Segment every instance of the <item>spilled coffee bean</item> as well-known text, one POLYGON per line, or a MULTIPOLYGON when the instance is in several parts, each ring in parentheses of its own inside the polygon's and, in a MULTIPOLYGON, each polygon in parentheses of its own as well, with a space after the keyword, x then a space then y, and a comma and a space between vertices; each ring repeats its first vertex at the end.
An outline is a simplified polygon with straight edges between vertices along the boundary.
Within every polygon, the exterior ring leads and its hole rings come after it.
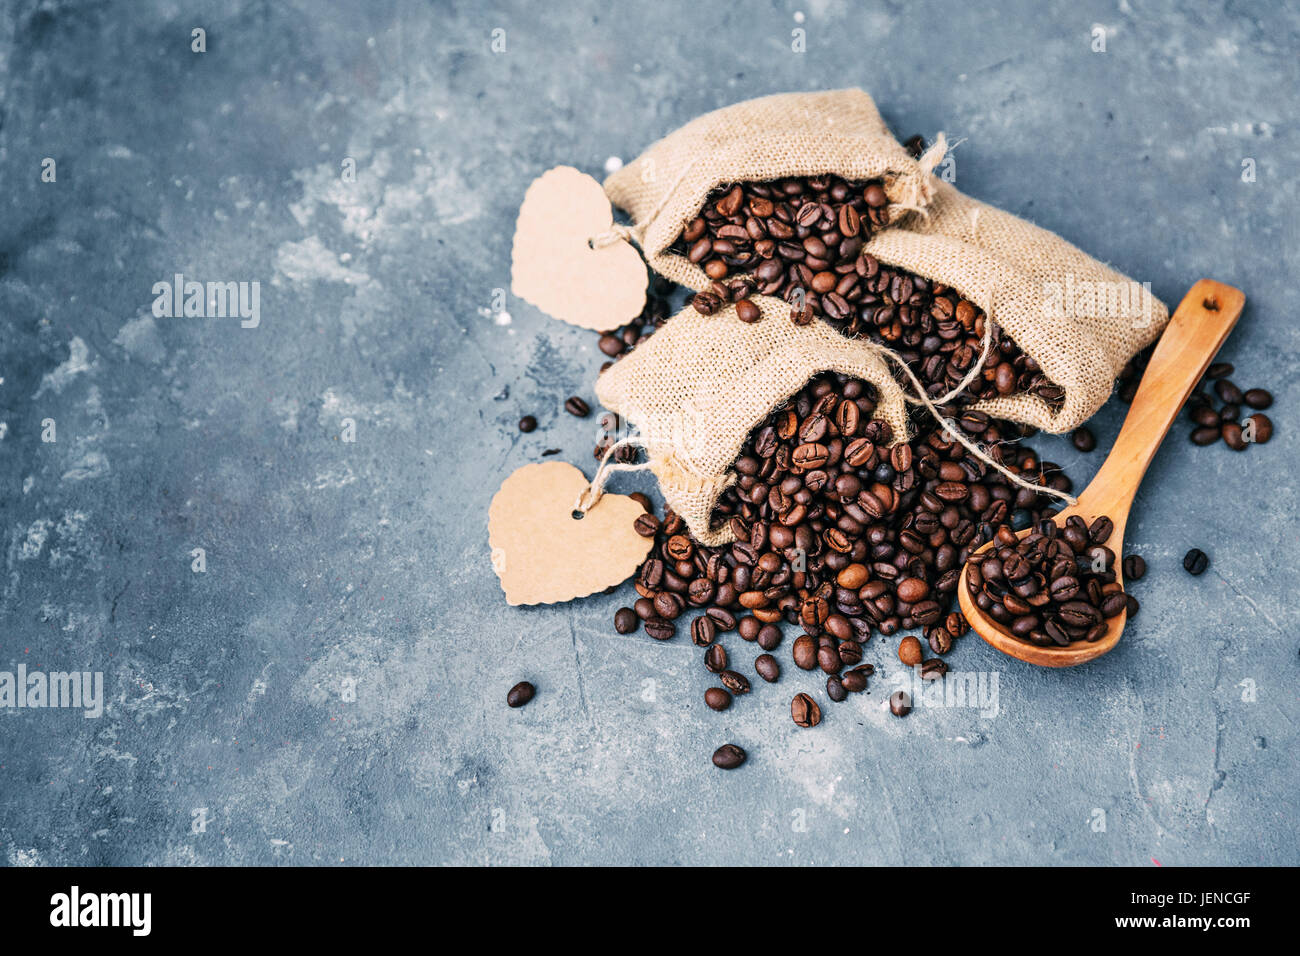
POLYGON ((1190 574, 1197 576, 1201 575, 1208 569, 1209 563, 1209 558, 1204 552, 1197 548, 1192 548, 1186 554, 1183 559, 1183 567, 1190 574))
POLYGON ((724 744, 715 751, 712 757, 713 764, 720 769, 729 770, 738 768, 747 760, 747 754, 743 749, 733 744, 724 744))
POLYGON ((507 695, 507 703, 510 708, 518 708, 522 707, 531 701, 535 694, 535 686, 526 681, 518 683, 511 688, 507 695))

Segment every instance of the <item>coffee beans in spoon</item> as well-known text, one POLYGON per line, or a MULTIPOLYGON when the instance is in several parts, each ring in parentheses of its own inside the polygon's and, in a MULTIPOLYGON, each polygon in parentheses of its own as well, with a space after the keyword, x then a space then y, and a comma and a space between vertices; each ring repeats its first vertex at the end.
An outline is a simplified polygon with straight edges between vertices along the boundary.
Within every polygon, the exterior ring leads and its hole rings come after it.
POLYGON ((1019 539, 1007 525, 998 529, 992 548, 967 567, 967 588, 976 605, 1015 636, 1040 646, 1067 646, 1074 641, 1095 641, 1106 635, 1108 619, 1126 610, 1128 601, 1113 569, 1116 555, 1105 546, 1114 525, 1104 515, 1088 525, 1079 515, 1071 515, 1062 529, 1050 520, 1042 521, 1031 534, 1019 539))

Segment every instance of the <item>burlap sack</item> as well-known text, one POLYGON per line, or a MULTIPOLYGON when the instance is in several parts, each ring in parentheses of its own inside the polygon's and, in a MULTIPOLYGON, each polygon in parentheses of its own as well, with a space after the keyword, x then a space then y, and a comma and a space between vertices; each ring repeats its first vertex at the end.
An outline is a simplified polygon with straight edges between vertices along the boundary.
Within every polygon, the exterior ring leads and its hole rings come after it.
POLYGON ((642 156, 605 180, 606 194, 635 222, 631 234, 656 272, 698 291, 709 283, 701 268, 667 251, 713 189, 725 184, 832 173, 850 180, 882 179, 890 203, 891 225, 874 236, 864 249, 884 262, 949 285, 985 310, 1065 393, 1062 407, 1054 412, 1040 397, 1021 394, 981 402, 977 407, 997 417, 1018 420, 1056 433, 1071 430, 1086 421, 1105 401, 1121 368, 1133 354, 1158 337, 1168 318, 1168 308, 1132 282, 1055 235, 967 197, 929 173, 940 157, 933 152, 915 161, 889 132, 870 97, 861 90, 784 94, 741 103, 701 116, 650 147, 642 156))
POLYGON ((889 422, 897 438, 907 434, 907 416, 904 395, 877 348, 867 341, 847 339, 821 321, 800 327, 789 320, 789 305, 778 298, 755 296, 763 318, 753 325, 739 321, 732 306, 708 318, 688 306, 626 357, 611 366, 597 381, 596 394, 601 403, 635 427, 668 504, 683 517, 696 540, 714 547, 735 540, 728 526, 712 527, 711 516, 719 495, 736 478, 731 468, 751 430, 819 372, 836 371, 871 382, 877 388, 878 404, 874 416, 889 422))

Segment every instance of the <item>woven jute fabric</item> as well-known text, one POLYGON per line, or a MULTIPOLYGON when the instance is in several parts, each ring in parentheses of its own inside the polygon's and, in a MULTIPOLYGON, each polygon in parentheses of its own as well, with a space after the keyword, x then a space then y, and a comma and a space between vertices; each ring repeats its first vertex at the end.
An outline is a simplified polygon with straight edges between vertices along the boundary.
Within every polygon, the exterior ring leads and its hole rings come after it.
POLYGON ((1168 308, 1130 280, 1050 232, 965 196, 927 171, 894 139, 867 93, 852 89, 814 93, 781 94, 744 102, 701 116, 659 141, 604 182, 606 194, 634 220, 632 232, 652 268, 669 279, 698 291, 710 281, 698 265, 667 251, 715 188, 733 183, 832 173, 850 180, 882 179, 891 205, 891 222, 865 248, 883 262, 952 286, 991 316, 1066 394, 1055 412, 1038 396, 1019 394, 981 402, 980 410, 1058 433, 1080 426, 1104 403, 1120 370, 1133 354, 1157 338, 1168 320, 1168 308))
POLYGON ((873 383, 879 399, 874 416, 889 422, 896 438, 907 435, 907 413, 903 392, 873 343, 845 338, 821 320, 799 327, 789 320, 789 305, 778 298, 755 296, 763 317, 751 325, 738 320, 733 306, 707 318, 688 306, 629 354, 605 371, 596 382, 596 398, 634 427, 667 502, 685 520, 694 538, 713 547, 735 540, 726 524, 713 528, 710 519, 719 496, 735 478, 732 467, 752 429, 820 372, 835 371, 873 383))

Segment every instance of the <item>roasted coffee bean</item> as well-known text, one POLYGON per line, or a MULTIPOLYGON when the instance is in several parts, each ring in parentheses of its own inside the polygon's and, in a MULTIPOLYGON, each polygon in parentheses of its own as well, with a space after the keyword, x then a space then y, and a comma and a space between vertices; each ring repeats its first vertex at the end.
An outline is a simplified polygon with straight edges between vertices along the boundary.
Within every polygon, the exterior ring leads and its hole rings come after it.
POLYGON ((948 665, 942 659, 936 658, 931 658, 924 661, 921 666, 921 676, 923 680, 934 680, 939 679, 945 676, 948 670, 948 665))
POLYGON ((1123 573, 1126 580, 1134 581, 1139 580, 1145 575, 1147 567, 1145 560, 1141 556, 1132 554, 1125 557, 1122 564, 1123 573))
POLYGON ((706 705, 715 711, 723 711, 729 708, 732 703, 732 697, 726 690, 716 687, 710 687, 705 692, 705 699, 706 705))
POLYGON ((1261 444, 1267 443, 1273 435, 1273 423, 1269 417, 1261 413, 1255 413, 1248 417, 1243 424, 1243 441, 1249 440, 1251 442, 1261 444))
POLYGON ((841 702, 847 699, 848 693, 839 677, 832 675, 827 678, 826 687, 828 698, 833 702, 841 702))
POLYGON ((755 663, 755 669, 759 676, 769 683, 777 682, 780 672, 779 664, 776 659, 770 654, 765 653, 756 658, 755 663))
POLYGON ((891 712, 894 716, 903 717, 910 713, 912 709, 912 704, 911 697, 906 691, 898 690, 893 693, 889 699, 889 704, 891 712))
POLYGON ((616 611, 614 622, 617 633, 622 634, 628 634, 636 631, 640 623, 640 619, 634 610, 630 608, 624 607, 616 611))
POLYGON ((1085 426, 1080 426, 1071 433, 1071 440, 1075 448, 1082 452, 1092 452, 1096 447, 1096 439, 1092 432, 1085 426))
POLYGON ((761 317, 761 312, 758 306, 748 299, 742 299, 736 303, 735 307, 737 316, 742 322, 751 323, 751 324, 759 321, 761 317))
POLYGON ((1100 545, 1105 543, 1109 539, 1114 527, 1112 520, 1107 516, 1103 515, 1097 517, 1089 528, 1089 535, 1093 543, 1100 545))
POLYGON ((1244 401, 1244 396, 1241 390, 1227 378, 1218 379, 1214 384, 1214 391, 1221 401, 1231 404, 1240 404, 1244 401))
POLYGON ((649 497, 640 492, 631 492, 627 496, 641 504, 646 513, 649 514, 653 512, 653 504, 649 497))
POLYGON ((719 675, 719 679, 728 690, 735 694, 747 694, 750 690, 750 684, 747 678, 743 675, 733 670, 724 670, 719 675))
POLYGON ((1219 440, 1221 436, 1221 425, 1215 425, 1213 426, 1204 426, 1194 429, 1190 434, 1190 439, 1192 443, 1200 446, 1210 445, 1219 440))
POLYGON ((638 535, 649 538, 654 538, 659 529, 659 521, 651 514, 642 514, 635 519, 634 524, 634 528, 638 535))
POLYGON ((771 651, 776 649, 780 645, 782 638, 782 633, 781 629, 773 624, 767 624, 759 629, 756 641, 761 648, 765 651, 771 651))
POLYGON ((531 701, 535 694, 535 689, 534 685, 526 681, 518 683, 511 688, 507 695, 507 703, 510 708, 518 708, 522 707, 531 701))
POLYGON ((1209 565, 1209 558, 1204 552, 1197 548, 1193 548, 1186 553, 1183 559, 1183 566, 1186 571, 1193 575, 1199 575, 1205 572, 1209 565))
POLYGON ((572 396, 565 401, 564 406, 565 411, 577 417, 584 418, 590 414, 590 407, 583 399, 577 396, 572 396))
POLYGON ((927 629, 926 634, 927 642, 934 654, 945 654, 951 651, 953 644, 953 639, 944 627, 932 627, 927 629))
POLYGON ((537 419, 532 415, 525 415, 518 421, 518 427, 521 432, 529 433, 535 430, 538 425, 537 419))
POLYGON ((675 626, 671 621, 655 615, 644 622, 645 631, 648 635, 657 640, 663 641, 671 639, 675 633, 675 626))
POLYGON ((1195 423, 1200 427, 1211 428, 1218 429, 1222 422, 1220 415, 1209 405, 1200 405, 1192 408, 1190 412, 1190 416, 1195 423))
POLYGON ((909 666, 914 666, 922 662, 922 652, 920 642, 915 636, 908 636, 903 638, 898 647, 898 656, 901 662, 909 666))
POLYGON ((705 661, 706 669, 713 673, 720 673, 727 669, 728 665, 728 655, 724 647, 718 643, 714 643, 708 647, 705 656, 705 661))
POLYGON ((691 629, 692 642, 697 646, 706 647, 713 643, 716 636, 716 625, 710 617, 706 615, 697 618, 692 622, 691 629))
POLYGON ((1243 397, 1245 404, 1254 409, 1261 410, 1268 409, 1273 403, 1273 397, 1271 393, 1265 389, 1256 388, 1245 391, 1243 397))
POLYGON ((736 745, 728 743, 721 746, 715 751, 712 757, 713 764, 720 769, 729 770, 738 768, 747 760, 747 754, 743 749, 736 745))
POLYGON ((1206 378, 1213 380, 1220 379, 1232 374, 1236 370, 1231 363, 1221 362, 1210 364, 1206 372, 1206 378))
POLYGON ((821 720, 821 711, 819 706, 807 693, 798 693, 791 702, 791 715, 795 724, 802 728, 810 728, 818 725, 821 720))
POLYGON ((851 693, 857 693, 866 689, 868 680, 867 675, 864 671, 858 669, 854 669, 844 673, 840 678, 841 684, 845 690, 851 693))
POLYGON ((1226 421, 1221 427, 1221 436, 1225 444, 1234 451, 1244 451, 1248 444, 1244 439, 1242 426, 1232 421, 1226 421))

